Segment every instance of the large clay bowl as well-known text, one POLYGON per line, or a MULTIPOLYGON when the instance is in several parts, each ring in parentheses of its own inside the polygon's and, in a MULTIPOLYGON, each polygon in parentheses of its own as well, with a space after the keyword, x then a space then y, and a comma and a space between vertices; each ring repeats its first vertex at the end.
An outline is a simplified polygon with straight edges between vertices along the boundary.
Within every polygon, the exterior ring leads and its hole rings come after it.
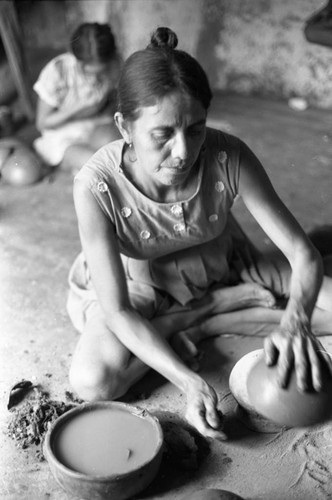
POLYGON ((162 456, 163 434, 158 420, 146 411, 124 403, 115 402, 84 403, 60 416, 47 432, 44 444, 44 453, 54 477, 67 493, 79 498, 90 500, 125 500, 135 495, 147 487, 152 481, 158 472, 162 456))
POLYGON ((231 392, 238 403, 245 409, 249 411, 253 411, 254 409, 252 403, 250 402, 247 387, 247 381, 248 375, 252 368, 256 363, 261 356, 264 349, 257 349, 246 354, 239 359, 233 367, 229 377, 229 387, 231 392))
POLYGON ((247 388, 250 401, 256 411, 265 417, 282 426, 295 427, 305 427, 314 425, 328 421, 332 418, 332 381, 327 372, 324 372, 324 378, 323 389, 319 392, 312 390, 304 392, 297 390, 295 371, 291 374, 289 385, 285 388, 281 388, 277 382, 277 366, 268 367, 265 362, 263 352, 262 353, 250 371, 247 378, 247 388))
POLYGON ((267 419, 257 412, 250 400, 247 388, 247 378, 252 368, 263 353, 263 349, 257 349, 244 355, 237 361, 232 370, 229 377, 229 387, 232 394, 238 404, 235 408, 235 415, 246 427, 257 432, 264 433, 275 433, 280 432, 281 427, 273 422, 269 419, 267 419))

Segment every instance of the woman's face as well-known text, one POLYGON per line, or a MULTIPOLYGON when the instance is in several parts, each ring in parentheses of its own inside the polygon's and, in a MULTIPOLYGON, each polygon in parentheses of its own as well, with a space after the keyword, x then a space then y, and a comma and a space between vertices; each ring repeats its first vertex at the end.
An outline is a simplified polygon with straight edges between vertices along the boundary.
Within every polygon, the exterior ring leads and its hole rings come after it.
POLYGON ((137 159, 134 170, 139 169, 139 174, 155 183, 159 183, 165 186, 180 185, 186 181, 197 159, 205 138, 206 130, 206 111, 201 103, 189 95, 185 95, 177 91, 162 98, 153 106, 140 109, 139 118, 129 124, 130 137, 137 159))

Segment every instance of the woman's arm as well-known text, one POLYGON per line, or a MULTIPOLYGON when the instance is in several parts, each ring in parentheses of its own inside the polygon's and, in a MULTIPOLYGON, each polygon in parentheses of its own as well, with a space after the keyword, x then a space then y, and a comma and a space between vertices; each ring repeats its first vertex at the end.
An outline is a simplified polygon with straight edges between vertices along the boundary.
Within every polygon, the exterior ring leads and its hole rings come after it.
POLYGON ((267 338, 265 344, 266 359, 268 364, 278 363, 279 382, 283 386, 287 386, 291 370, 295 365, 298 387, 304 391, 311 382, 317 391, 321 388, 322 378, 322 363, 317 351, 322 347, 311 331, 311 318, 323 277, 323 268, 320 256, 298 223, 277 195, 265 171, 257 158, 246 145, 242 145, 242 151, 240 167, 239 193, 242 197, 246 206, 265 232, 288 259, 292 271, 290 285, 290 296, 278 330, 267 338))
POLYGON ((36 126, 39 131, 46 129, 55 129, 60 126, 71 121, 90 118, 100 114, 111 115, 111 111, 107 109, 107 98, 101 102, 95 103, 89 106, 86 104, 82 108, 82 103, 78 101, 77 103, 67 107, 54 107, 46 103, 46 102, 39 98, 37 103, 36 126))
POLYGON ((76 181, 74 188, 74 199, 83 251, 87 261, 93 284, 95 288, 109 328, 128 349, 145 363, 168 379, 182 391, 186 394, 188 401, 187 415, 192 424, 204 435, 216 438, 225 438, 224 434, 217 429, 220 423, 217 411, 217 398, 215 392, 200 376, 189 369, 176 354, 160 332, 155 331, 152 324, 130 306, 125 276, 113 226, 103 213, 89 190, 76 181))
POLYGON ((36 122, 36 126, 39 131, 43 131, 45 129, 54 129, 71 120, 73 116, 73 110, 66 108, 60 108, 54 107, 48 104, 43 100, 39 98, 37 103, 36 122))

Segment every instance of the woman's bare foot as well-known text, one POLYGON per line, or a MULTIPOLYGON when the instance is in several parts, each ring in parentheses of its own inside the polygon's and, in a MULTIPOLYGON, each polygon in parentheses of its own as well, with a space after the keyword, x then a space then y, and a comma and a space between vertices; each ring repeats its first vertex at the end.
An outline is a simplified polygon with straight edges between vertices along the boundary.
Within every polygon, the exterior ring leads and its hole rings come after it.
POLYGON ((175 351, 186 364, 187 364, 196 372, 199 368, 199 364, 201 353, 197 347, 198 342, 201 340, 202 333, 200 330, 199 326, 195 326, 184 331, 180 331, 174 334, 171 339, 171 345, 175 351))
POLYGON ((254 283, 244 283, 234 286, 221 288, 217 288, 210 292, 211 301, 214 303, 212 313, 215 314, 234 311, 254 307, 261 307, 272 308, 276 306, 276 299, 270 291, 258 284, 254 283))
MULTIPOLYGON (((261 307, 270 309, 276 307, 276 300, 274 296, 270 291, 255 283, 244 283, 234 286, 216 288, 203 298, 196 302, 192 301, 191 306, 193 310, 199 306, 208 305, 207 314, 209 318, 196 325, 177 332, 172 336, 170 342, 173 348, 183 361, 194 369, 198 370, 200 352, 197 346, 200 341, 217 333, 214 333, 219 323, 218 318, 222 317, 223 313, 234 313, 247 310, 256 307, 261 307), (206 332, 206 323, 211 321, 216 317, 216 327, 206 332)), ((219 326, 218 333, 223 330, 222 325, 219 326)))

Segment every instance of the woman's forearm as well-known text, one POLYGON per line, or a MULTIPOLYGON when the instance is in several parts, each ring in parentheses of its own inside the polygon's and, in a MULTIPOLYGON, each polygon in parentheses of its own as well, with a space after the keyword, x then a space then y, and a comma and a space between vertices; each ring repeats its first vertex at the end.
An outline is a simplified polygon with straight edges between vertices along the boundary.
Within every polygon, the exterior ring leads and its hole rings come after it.
POLYGON ((316 303, 317 297, 322 283, 323 275, 323 267, 321 258, 318 252, 312 247, 306 247, 305 250, 299 248, 295 253, 292 262, 292 273, 290 285, 290 290, 288 303, 284 314, 281 321, 281 326, 291 330, 305 324, 310 329, 311 316, 316 303))
POLYGON ((113 313, 108 320, 108 324, 110 329, 127 348, 136 356, 153 369, 165 377, 182 391, 187 392, 191 387, 200 385, 204 383, 201 377, 188 368, 177 355, 163 336, 159 332, 155 331, 150 322, 139 315, 136 311, 128 309, 113 313))
POLYGON ((50 112, 49 112, 43 116, 37 117, 37 122, 36 122, 38 130, 51 129, 56 128, 71 120, 73 117, 73 111, 65 108, 55 108, 50 112))

